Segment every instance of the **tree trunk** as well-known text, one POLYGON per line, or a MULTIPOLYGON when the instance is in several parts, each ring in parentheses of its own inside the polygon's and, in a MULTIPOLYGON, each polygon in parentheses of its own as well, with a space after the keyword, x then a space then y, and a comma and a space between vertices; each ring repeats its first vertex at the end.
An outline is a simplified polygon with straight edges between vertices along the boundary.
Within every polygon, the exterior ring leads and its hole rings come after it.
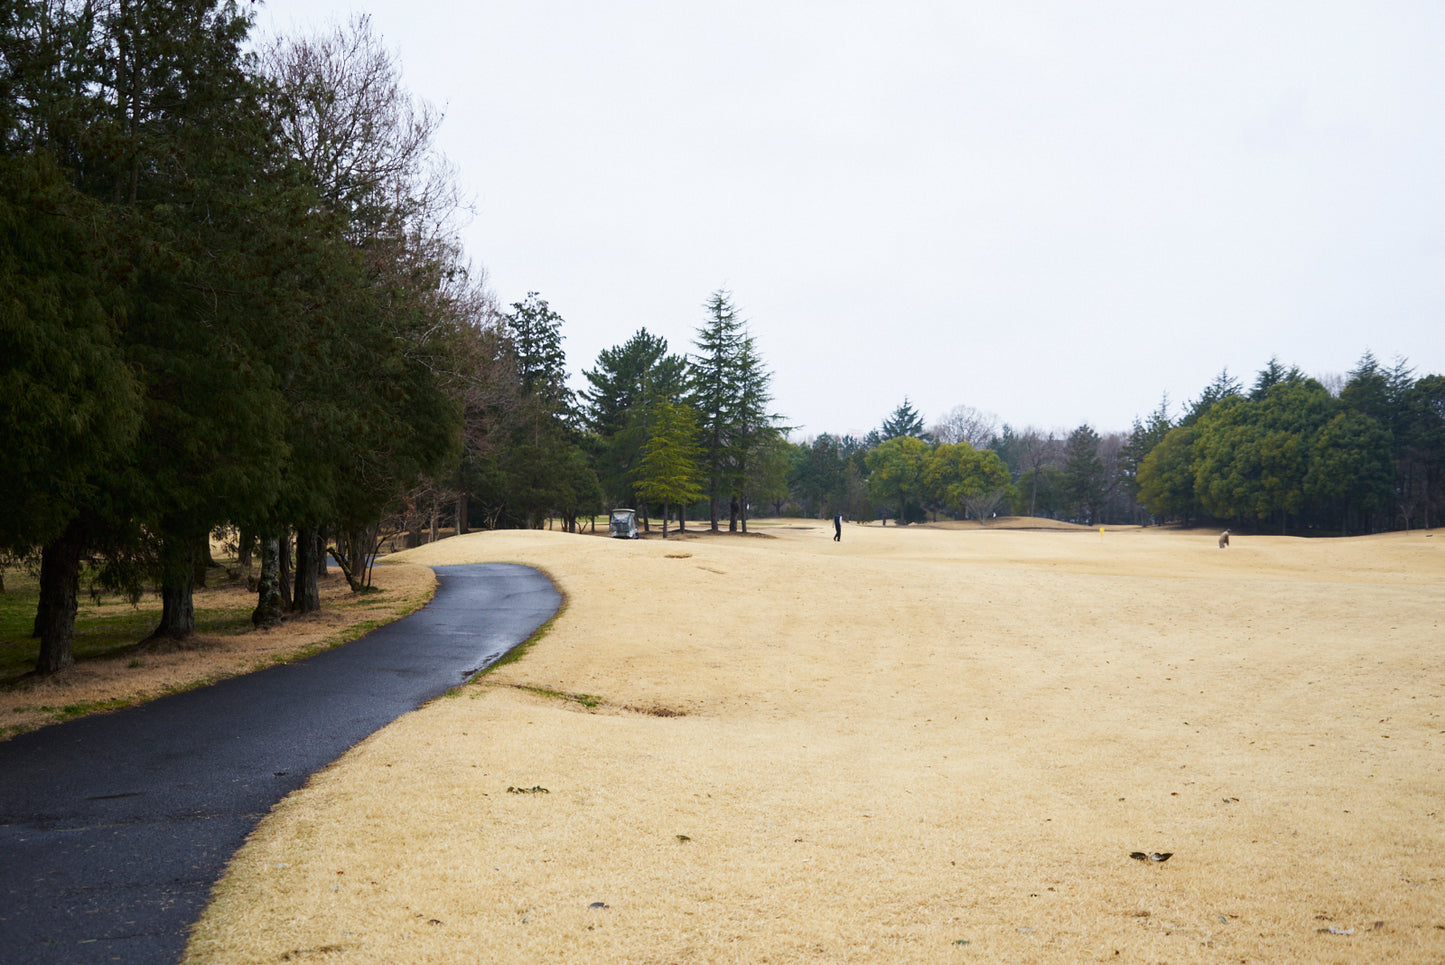
POLYGON ((280 590, 279 562, 280 558, 280 539, 273 537, 263 536, 260 543, 261 571, 258 580, 258 604, 252 615, 253 625, 259 628, 269 628, 279 625, 283 620, 284 606, 280 590))
POLYGON ((278 571, 278 586, 285 609, 290 610, 292 603, 292 544, 291 533, 288 529, 282 532, 279 542, 278 571))
POLYGON ((193 592, 197 581, 197 572, 201 567, 198 538, 194 534, 165 539, 162 545, 162 572, 160 589, 163 607, 160 623, 148 639, 165 638, 179 640, 192 636, 195 631, 193 592))
POLYGON ((662 535, 665 540, 668 536, 668 519, 670 511, 669 503, 665 499, 663 506, 663 530, 662 535))
POLYGON ((161 586, 163 609, 159 626, 152 633, 149 639, 164 639, 183 640, 195 634, 194 602, 193 593, 195 582, 196 567, 192 565, 176 571, 174 576, 163 580, 161 586))
POLYGON ((78 607, 78 590, 81 554, 84 542, 78 523, 72 523, 60 537, 43 548, 36 624, 35 628, 41 641, 35 671, 42 676, 52 674, 74 663, 72 646, 75 620, 78 607))
POLYGON ((366 531, 353 531, 341 534, 338 539, 337 552, 337 561, 353 593, 361 592, 367 586, 371 552, 374 547, 373 541, 366 531))
POLYGON ((237 565, 243 572, 248 571, 252 565, 252 558, 254 535, 244 528, 239 530, 238 535, 237 565))
POLYGON ((294 589, 290 609, 297 613, 309 613, 319 611, 320 607, 316 560, 318 539, 316 529, 309 527, 303 527, 297 530, 296 545, 296 559, 294 589))
POLYGON ((211 554, 209 533, 204 533, 197 538, 194 556, 192 586, 198 588, 206 588, 209 568, 216 565, 211 554))
POLYGON ((456 535, 463 535, 469 532, 468 517, 469 510, 467 493, 463 490, 457 492, 456 503, 456 535))
POLYGON ((240 529, 238 533, 237 566, 238 572, 249 592, 256 592, 258 588, 256 576, 253 572, 253 554, 256 538, 253 533, 245 529, 240 529))

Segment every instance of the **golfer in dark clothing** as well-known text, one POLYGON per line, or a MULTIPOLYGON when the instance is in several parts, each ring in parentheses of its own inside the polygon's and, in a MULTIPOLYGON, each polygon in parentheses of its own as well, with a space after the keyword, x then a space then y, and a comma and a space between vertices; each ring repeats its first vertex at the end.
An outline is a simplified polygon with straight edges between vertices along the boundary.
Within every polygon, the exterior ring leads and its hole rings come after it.
POLYGON ((835 530, 834 541, 841 541, 841 526, 842 518, 841 514, 836 514, 834 518, 835 530))

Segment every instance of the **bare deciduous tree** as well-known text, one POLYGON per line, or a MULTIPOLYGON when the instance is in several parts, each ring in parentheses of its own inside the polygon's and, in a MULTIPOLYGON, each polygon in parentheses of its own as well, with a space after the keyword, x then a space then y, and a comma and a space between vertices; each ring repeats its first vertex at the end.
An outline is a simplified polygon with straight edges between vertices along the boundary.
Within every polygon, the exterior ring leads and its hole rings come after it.
POLYGON ((930 434, 936 442, 954 444, 966 442, 977 450, 988 449, 997 432, 999 421, 998 416, 964 405, 958 405, 953 408, 934 425, 930 434))
POLYGON ((306 167, 324 203, 345 214, 358 241, 369 240, 368 234, 420 216, 426 218, 452 206, 444 202, 455 197, 455 182, 431 144, 444 115, 438 109, 413 98, 402 85, 397 61, 372 32, 369 15, 361 14, 312 38, 275 39, 261 53, 262 70, 276 83, 276 106, 287 150, 306 167))

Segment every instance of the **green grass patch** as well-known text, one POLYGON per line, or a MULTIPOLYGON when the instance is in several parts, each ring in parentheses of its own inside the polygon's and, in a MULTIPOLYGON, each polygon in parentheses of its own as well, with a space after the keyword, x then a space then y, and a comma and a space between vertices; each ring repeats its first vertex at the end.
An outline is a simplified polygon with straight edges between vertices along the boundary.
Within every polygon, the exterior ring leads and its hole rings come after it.
POLYGON ((516 685, 517 689, 526 691, 550 698, 564 700, 577 703, 590 709, 597 707, 604 700, 600 696, 585 694, 563 692, 544 687, 528 685, 516 685))
POLYGON ((549 634, 554 624, 567 611, 568 603, 566 595, 551 574, 542 571, 562 595, 562 600, 556 612, 527 639, 510 650, 496 661, 481 671, 474 679, 478 681, 497 668, 520 661, 533 646, 549 634))
MULTIPOLYGON (((146 639, 159 623, 161 604, 158 598, 148 595, 133 605, 128 601, 114 596, 92 597, 85 589, 89 579, 83 575, 71 650, 77 662, 100 657, 119 655, 146 639)), ((39 651, 39 642, 32 634, 39 592, 38 579, 27 571, 8 569, 5 573, 5 592, 0 594, 0 683, 13 680, 33 670, 39 651)), ((195 594, 196 633, 208 635, 234 635, 251 629, 251 607, 208 605, 207 589, 198 589, 195 594)), ((213 585, 218 588, 228 585, 224 580, 215 581, 224 571, 212 571, 213 585)))
POLYGON ((566 606, 565 602, 555 615, 542 625, 526 640, 514 647, 478 674, 477 679, 481 678, 497 668, 520 661, 532 647, 549 633, 555 620, 561 615, 566 606))

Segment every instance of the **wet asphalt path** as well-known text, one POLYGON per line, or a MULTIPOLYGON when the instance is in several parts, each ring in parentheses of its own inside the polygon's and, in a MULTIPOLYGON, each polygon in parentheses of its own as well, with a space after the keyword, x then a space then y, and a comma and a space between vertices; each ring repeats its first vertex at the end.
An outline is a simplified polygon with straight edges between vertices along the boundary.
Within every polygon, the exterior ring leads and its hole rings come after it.
POLYGON ((74 720, 0 742, 0 963, 124 963, 147 965, 179 961, 188 933, 233 854, 274 804, 368 735, 460 683, 526 639, 555 613, 562 599, 548 579, 528 567, 506 564, 436 567, 440 583, 432 603, 405 619, 299 664, 279 666, 113 714, 74 720))

